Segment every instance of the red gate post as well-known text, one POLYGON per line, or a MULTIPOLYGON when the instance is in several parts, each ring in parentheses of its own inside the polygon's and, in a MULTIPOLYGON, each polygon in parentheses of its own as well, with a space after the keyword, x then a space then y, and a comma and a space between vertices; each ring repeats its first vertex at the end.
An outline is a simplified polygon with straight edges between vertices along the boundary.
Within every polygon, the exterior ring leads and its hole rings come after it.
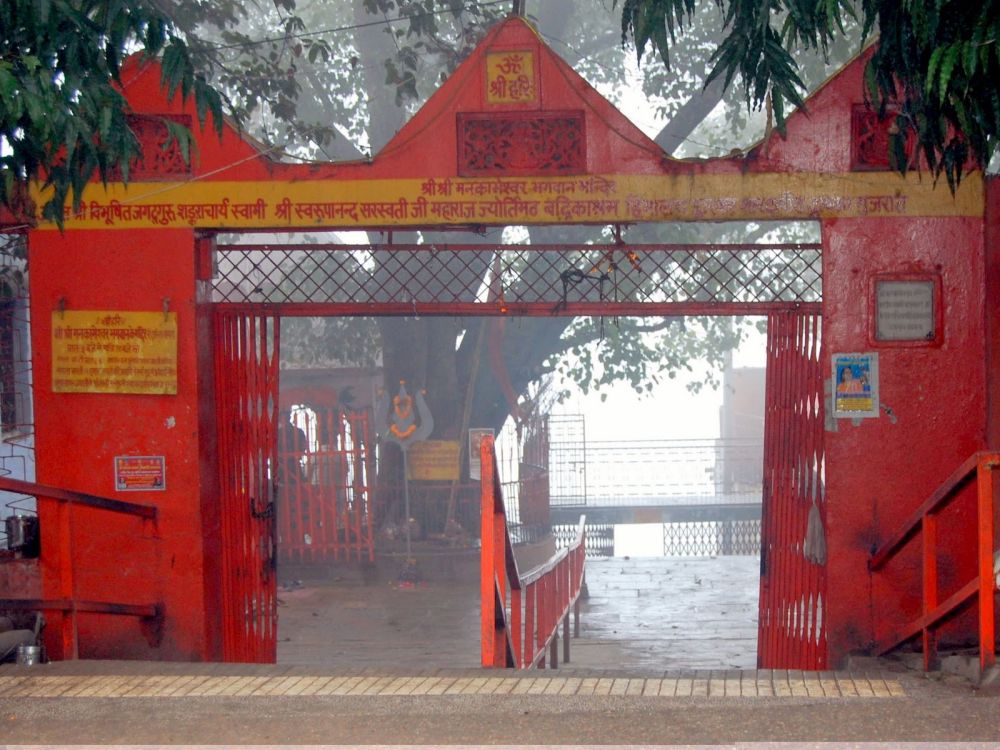
POLYGON ((996 586, 994 566, 994 471, 998 465, 996 459, 980 459, 977 469, 978 567, 979 593, 978 591, 980 648, 980 674, 985 676, 987 670, 995 666, 996 660, 995 652, 996 644, 994 611, 996 586))

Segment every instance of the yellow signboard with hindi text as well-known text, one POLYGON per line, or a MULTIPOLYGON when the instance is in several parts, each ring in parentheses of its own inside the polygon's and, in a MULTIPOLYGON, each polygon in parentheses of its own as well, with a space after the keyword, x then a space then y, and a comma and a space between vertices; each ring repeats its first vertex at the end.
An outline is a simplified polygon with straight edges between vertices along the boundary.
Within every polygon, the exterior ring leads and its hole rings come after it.
POLYGON ((408 462, 409 476, 410 480, 441 481, 453 481, 459 479, 459 450, 460 446, 458 441, 434 440, 415 442, 410 448, 408 462))
POLYGON ((66 310, 52 312, 52 390, 56 393, 117 393, 170 395, 177 393, 177 325, 176 312, 77 311, 66 310))

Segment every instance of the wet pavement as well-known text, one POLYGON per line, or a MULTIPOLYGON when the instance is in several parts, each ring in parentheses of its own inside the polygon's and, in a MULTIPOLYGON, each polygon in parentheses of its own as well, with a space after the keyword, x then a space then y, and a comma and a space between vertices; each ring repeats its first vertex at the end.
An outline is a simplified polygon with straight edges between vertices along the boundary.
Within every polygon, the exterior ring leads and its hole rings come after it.
POLYGON ((756 631, 756 559, 720 558, 713 560, 605 560, 588 562, 590 597, 582 613, 583 637, 573 641, 573 661, 555 670, 487 670, 478 668, 478 588, 468 568, 459 577, 428 574, 422 586, 402 589, 383 567, 361 576, 342 571, 281 591, 279 665, 77 661, 25 667, 0 666, 0 742, 8 744, 294 744, 651 745, 766 742, 939 742, 1000 740, 1000 696, 960 679, 937 674, 928 678, 897 663, 868 661, 853 671, 816 673, 732 668, 752 664, 756 631))
MULTIPOLYGON (((581 606, 581 637, 571 640, 571 663, 574 669, 629 669, 648 671, 710 669, 748 669, 756 666, 758 560, 754 557, 721 557, 717 558, 613 558, 586 561, 588 597, 581 606)), ((364 579, 344 573, 308 582, 303 587, 280 591, 278 664, 341 667, 411 667, 428 669, 479 666, 479 583, 468 566, 463 574, 440 576, 429 570, 421 586, 401 588, 386 567, 364 579)))

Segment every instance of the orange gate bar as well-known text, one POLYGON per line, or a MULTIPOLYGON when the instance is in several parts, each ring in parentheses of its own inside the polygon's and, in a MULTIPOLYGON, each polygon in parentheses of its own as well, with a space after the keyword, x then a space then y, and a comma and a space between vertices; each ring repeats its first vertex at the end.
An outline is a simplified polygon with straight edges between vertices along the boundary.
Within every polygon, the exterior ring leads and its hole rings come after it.
POLYGON ((569 612, 573 610, 575 635, 579 637, 579 597, 584 579, 585 549, 585 517, 581 515, 576 536, 569 547, 558 552, 546 562, 523 575, 519 574, 512 550, 497 467, 493 438, 487 435, 481 443, 482 552, 481 557, 481 645, 483 666, 515 668, 545 667, 547 658, 550 667, 556 668, 559 662, 558 645, 560 622, 563 628, 563 661, 570 661, 569 612))

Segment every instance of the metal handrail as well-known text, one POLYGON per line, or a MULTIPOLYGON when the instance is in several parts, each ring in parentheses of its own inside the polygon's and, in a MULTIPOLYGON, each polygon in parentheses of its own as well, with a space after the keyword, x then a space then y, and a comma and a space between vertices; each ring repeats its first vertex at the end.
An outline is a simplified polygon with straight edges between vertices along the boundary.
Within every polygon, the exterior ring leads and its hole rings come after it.
POLYGON ((937 629, 976 598, 978 605, 980 675, 996 664, 996 655, 994 614, 996 583, 994 572, 994 518, 993 513, 994 481, 993 472, 1000 467, 1000 453, 985 451, 974 454, 960 465, 911 515, 895 534, 873 552, 868 567, 873 573, 883 569, 919 532, 922 543, 922 615, 905 625, 889 638, 878 644, 878 654, 888 653, 917 635, 921 635, 925 670, 931 670, 937 662, 937 629), (938 559, 937 517, 972 480, 976 483, 977 522, 976 575, 943 602, 938 601, 938 559))
POLYGON ((157 521, 158 509, 154 506, 134 503, 32 482, 20 480, 9 477, 0 477, 0 491, 5 491, 17 494, 30 495, 129 515, 134 515, 149 520, 157 521))
POLYGON ((584 578, 585 550, 585 517, 581 515, 575 540, 569 547, 558 552, 545 562, 522 575, 518 571, 507 526, 502 491, 492 437, 485 437, 481 445, 482 550, 481 559, 481 638, 482 666, 490 667, 527 668, 537 666, 558 667, 559 625, 563 625, 563 661, 570 661, 569 611, 573 610, 575 635, 579 637, 579 598, 584 578))
MULTIPOLYGON (((48 599, 20 598, 0 598, 0 609, 54 611, 63 613, 59 636, 63 651, 63 658, 78 658, 78 638, 77 613, 117 615, 137 617, 154 625, 150 630, 151 642, 158 641, 163 618, 163 604, 134 604, 115 602, 80 600, 75 595, 74 563, 71 544, 57 556, 60 597, 48 599)), ((34 496, 39 500, 49 500, 73 506, 79 506, 138 517, 144 521, 152 521, 155 530, 158 519, 158 510, 156 506, 135 503, 7 477, 0 477, 0 490, 34 496)), ((65 540, 69 534, 70 517, 66 515, 58 522, 62 527, 58 535, 65 540)))

